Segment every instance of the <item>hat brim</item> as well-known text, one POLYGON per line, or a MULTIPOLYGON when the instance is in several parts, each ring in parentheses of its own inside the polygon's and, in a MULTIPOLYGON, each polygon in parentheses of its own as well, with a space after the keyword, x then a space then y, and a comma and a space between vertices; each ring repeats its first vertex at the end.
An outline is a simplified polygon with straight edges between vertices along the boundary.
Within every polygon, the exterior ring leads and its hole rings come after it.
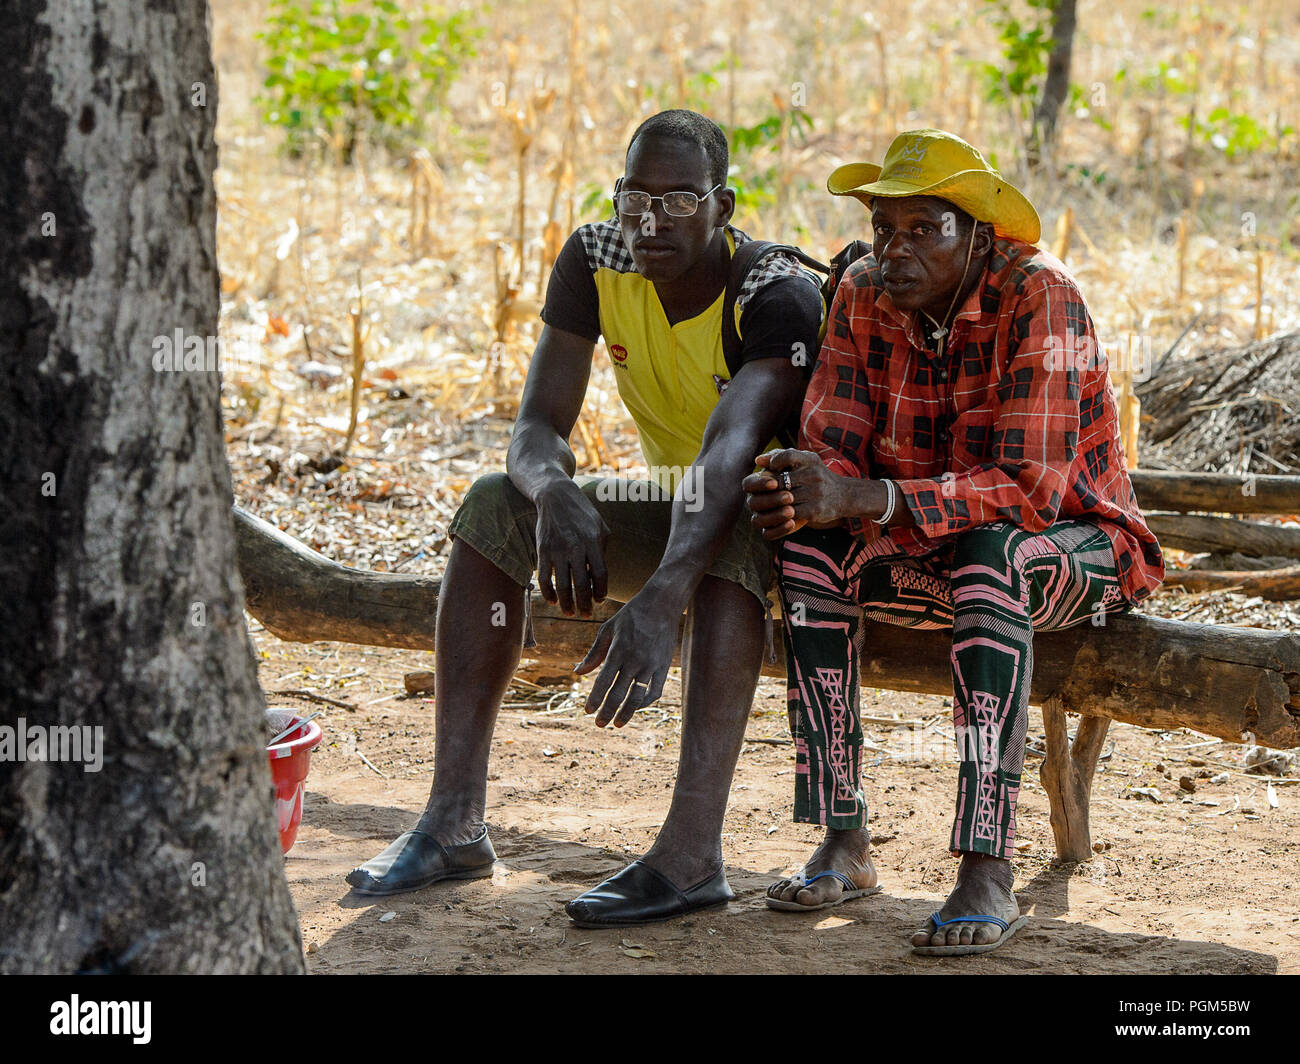
POLYGON ((827 180, 827 189, 833 195, 854 197, 869 208, 875 198, 902 198, 910 196, 934 196, 948 200, 977 219, 992 224, 998 235, 1034 244, 1041 238, 1041 221, 1034 207, 1018 189, 990 171, 977 169, 962 171, 926 187, 899 180, 878 180, 883 168, 871 163, 851 163, 836 168, 827 180), (993 210, 988 209, 990 197, 993 201, 993 210))

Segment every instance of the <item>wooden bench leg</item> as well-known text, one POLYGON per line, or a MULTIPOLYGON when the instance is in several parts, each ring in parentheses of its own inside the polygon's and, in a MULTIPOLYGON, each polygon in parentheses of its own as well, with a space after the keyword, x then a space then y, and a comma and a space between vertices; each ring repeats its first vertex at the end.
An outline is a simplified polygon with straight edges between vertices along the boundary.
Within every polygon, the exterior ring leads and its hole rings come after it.
POLYGON ((1040 778, 1049 798, 1051 823, 1058 857, 1063 860, 1081 862, 1091 858, 1092 852, 1089 824, 1089 804, 1091 784, 1110 721, 1104 717, 1085 715, 1081 717, 1073 745, 1069 742, 1066 727, 1066 710, 1061 698, 1054 696, 1044 701, 1042 709, 1046 733, 1046 755, 1040 771, 1040 778))

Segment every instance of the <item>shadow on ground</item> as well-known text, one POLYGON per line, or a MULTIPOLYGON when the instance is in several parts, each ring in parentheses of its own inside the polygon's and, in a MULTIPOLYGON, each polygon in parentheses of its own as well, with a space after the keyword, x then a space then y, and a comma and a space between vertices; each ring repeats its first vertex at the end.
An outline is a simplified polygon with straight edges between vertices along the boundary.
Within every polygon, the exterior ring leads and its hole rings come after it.
MULTIPOLYGON (((999 951, 960 959, 913 957, 907 940, 943 899, 914 896, 884 873, 885 893, 814 913, 786 915, 765 908, 765 887, 782 872, 729 865, 728 878, 738 898, 727 906, 655 925, 596 931, 574 928, 563 912, 564 903, 625 865, 627 856, 594 845, 488 824, 500 859, 491 879, 447 882, 391 898, 362 897, 351 892, 341 878, 348 869, 297 866, 309 881, 295 891, 310 894, 325 926, 317 937, 303 927, 313 973, 755 973, 881 974, 1008 973, 1272 974, 1279 968, 1275 956, 1211 942, 1114 931, 1062 918, 1069 911, 1070 865, 1046 868, 1021 888, 1022 909, 1032 914, 1028 924, 999 951)), ((413 822, 409 811, 365 805, 339 805, 317 794, 312 807, 315 825, 359 839, 354 864, 374 854, 413 822), (374 838, 375 823, 384 824, 385 838, 374 838), (353 831, 364 820, 370 832, 353 831)), ((315 864, 310 846, 302 858, 315 864)))

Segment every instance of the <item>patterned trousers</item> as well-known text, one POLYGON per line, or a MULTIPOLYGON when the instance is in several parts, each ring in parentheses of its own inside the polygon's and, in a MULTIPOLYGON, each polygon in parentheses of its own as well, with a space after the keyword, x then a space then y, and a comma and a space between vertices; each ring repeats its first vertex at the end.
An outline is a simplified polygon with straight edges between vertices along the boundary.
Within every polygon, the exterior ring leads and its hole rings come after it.
POLYGON ((868 811, 861 784, 860 661, 866 619, 916 628, 952 628, 953 709, 960 769, 950 850, 1011 857, 1014 849, 1015 809, 1023 767, 1035 630, 1060 629, 1129 609, 1118 584, 1111 541, 1094 524, 1066 519, 1035 535, 1007 522, 992 523, 958 535, 938 552, 919 558, 902 553, 885 537, 868 544, 841 528, 822 530, 805 528, 785 539, 776 559, 783 607, 790 718, 796 750, 795 821, 846 830, 865 826, 868 811))

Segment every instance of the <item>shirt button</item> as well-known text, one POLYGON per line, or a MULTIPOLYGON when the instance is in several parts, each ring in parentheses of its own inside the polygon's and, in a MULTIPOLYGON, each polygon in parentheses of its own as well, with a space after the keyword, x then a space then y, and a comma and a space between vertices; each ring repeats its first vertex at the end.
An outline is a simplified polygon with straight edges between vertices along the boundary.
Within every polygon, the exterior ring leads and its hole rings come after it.
POLYGON ((942 380, 947 380, 948 376, 947 370, 941 370, 939 373, 939 378, 942 380))

